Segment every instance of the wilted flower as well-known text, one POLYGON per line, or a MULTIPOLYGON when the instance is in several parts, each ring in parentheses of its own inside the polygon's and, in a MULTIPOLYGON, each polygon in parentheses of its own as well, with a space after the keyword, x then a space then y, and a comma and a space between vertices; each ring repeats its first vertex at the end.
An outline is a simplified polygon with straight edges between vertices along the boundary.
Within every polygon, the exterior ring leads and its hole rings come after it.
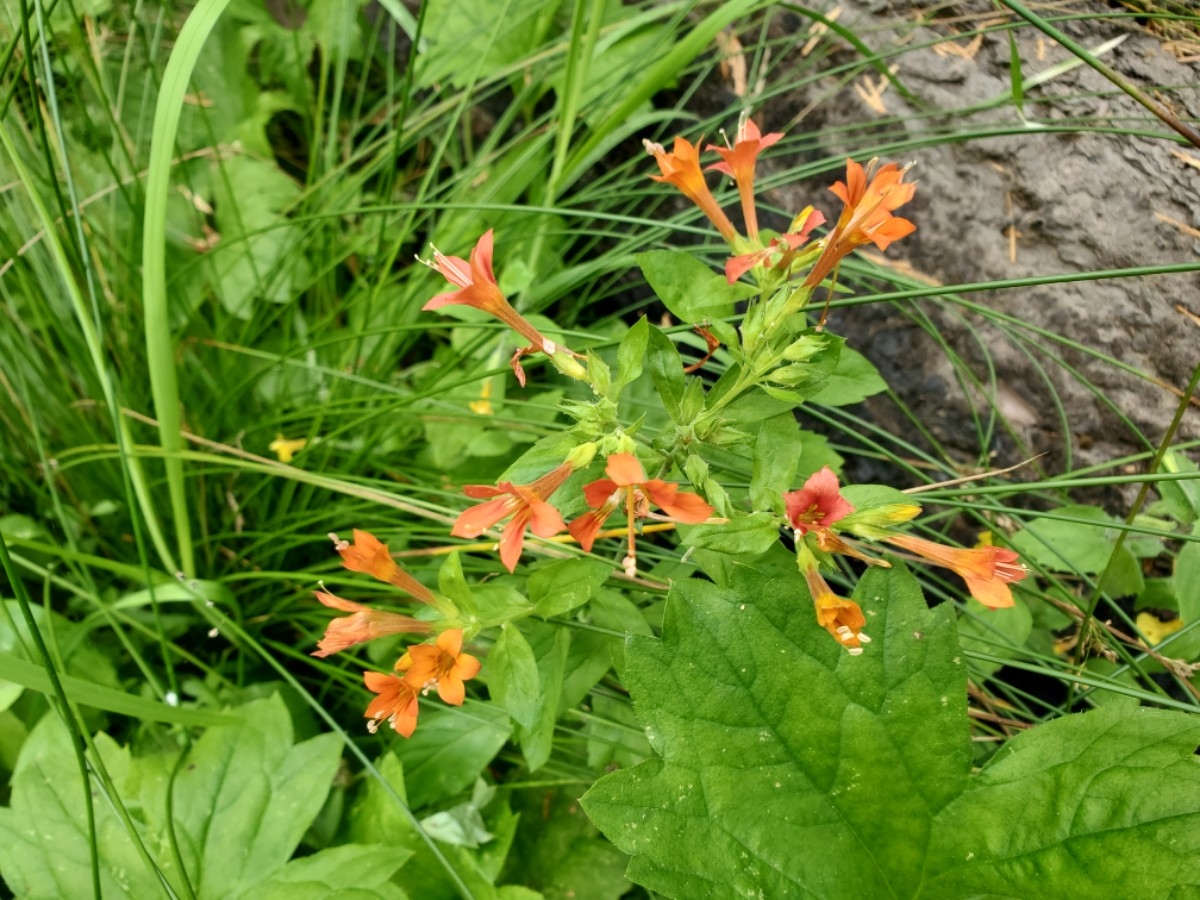
POLYGON ((777 238, 773 238, 766 247, 760 250, 731 257, 725 262, 725 271, 727 282, 733 284, 748 271, 756 266, 771 264, 774 267, 787 268, 798 249, 806 244, 811 231, 826 221, 823 214, 809 206, 795 220, 792 227, 799 225, 799 231, 786 233, 777 238))
POLYGON ((866 624, 865 616, 856 602, 837 596, 821 575, 814 564, 804 568, 804 575, 815 605, 818 622, 853 656, 863 653, 861 645, 871 641, 862 631, 866 624))
POLYGON ((318 643, 318 649, 310 655, 323 658, 352 646, 381 637, 399 633, 430 633, 433 629, 430 623, 404 615, 372 609, 362 604, 342 598, 324 591, 315 591, 315 597, 328 607, 352 614, 331 620, 322 639, 318 643))

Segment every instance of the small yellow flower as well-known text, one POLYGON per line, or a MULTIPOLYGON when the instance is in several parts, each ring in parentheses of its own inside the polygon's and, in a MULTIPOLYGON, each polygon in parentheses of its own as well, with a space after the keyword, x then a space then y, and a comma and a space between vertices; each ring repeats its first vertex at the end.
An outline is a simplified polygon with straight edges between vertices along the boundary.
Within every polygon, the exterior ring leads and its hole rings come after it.
POLYGON ((492 383, 489 378, 483 384, 480 392, 479 399, 470 401, 468 405, 471 411, 476 414, 490 416, 494 415, 494 409, 490 400, 492 393, 492 383))
POLYGON ((302 438, 294 439, 286 439, 282 433, 277 433, 275 440, 269 444, 269 449, 276 454, 279 461, 283 463, 291 463, 295 454, 307 445, 307 439, 302 438))

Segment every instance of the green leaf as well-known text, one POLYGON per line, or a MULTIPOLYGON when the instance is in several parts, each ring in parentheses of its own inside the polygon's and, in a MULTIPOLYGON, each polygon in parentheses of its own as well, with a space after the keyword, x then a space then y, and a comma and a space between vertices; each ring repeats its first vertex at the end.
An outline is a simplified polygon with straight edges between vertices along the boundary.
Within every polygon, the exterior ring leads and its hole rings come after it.
MULTIPOLYGON (((1200 476, 1194 479, 1175 481, 1159 481, 1156 485, 1156 489, 1173 517, 1178 521, 1188 526, 1200 518, 1200 476)), ((1173 474, 1191 473, 1195 474, 1199 471, 1196 463, 1180 452, 1171 449, 1163 458, 1162 467, 1165 472, 1173 474)))
POLYGON ((241 894, 243 900, 370 900, 406 900, 405 892, 390 882, 391 877, 411 855, 409 851, 380 845, 345 845, 322 850, 314 854, 290 861, 278 874, 241 894))
POLYGON ((825 406, 845 406, 860 402, 887 389, 887 385, 874 365, 859 352, 849 347, 842 347, 836 367, 823 387, 809 398, 810 402, 825 406))
POLYGON ((618 375, 613 387, 618 393, 621 388, 637 379, 641 375, 649 338, 649 328, 647 320, 644 315, 630 328, 618 346, 618 375))
POLYGON ((679 250, 655 250, 634 255, 648 283, 670 312, 681 322, 690 325, 701 324, 704 320, 725 318, 733 315, 735 303, 755 295, 758 291, 755 287, 743 284, 730 285, 723 276, 715 272, 690 252, 679 250))
MULTIPOLYGON (((1200 543, 1193 541, 1185 544, 1177 556, 1174 567, 1174 590, 1181 619, 1187 625, 1200 619, 1200 543)), ((1195 537, 1200 537, 1200 526, 1196 526, 1191 534, 1195 537)))
POLYGON ((757 510, 771 510, 781 514, 784 512, 782 494, 791 488, 802 452, 799 426, 793 413, 788 412, 763 420, 757 434, 752 455, 753 463, 750 491, 751 505, 757 510))
POLYGON ((525 638, 513 623, 505 623, 501 628, 501 633, 488 655, 487 683, 490 695, 522 728, 533 728, 535 719, 539 689, 537 663, 533 652, 525 638))
POLYGON ((779 519, 771 513, 758 512, 750 515, 735 518, 724 524, 700 525, 680 530, 682 541, 687 546, 753 559, 764 554, 780 540, 779 519))
POLYGON ((410 807, 416 809, 451 798, 472 785, 479 774, 511 737, 507 715, 501 710, 484 703, 469 702, 461 708, 439 708, 430 712, 423 709, 418 728, 412 737, 396 748, 396 754, 403 765, 410 807))
POLYGON ((1030 522, 1026 527, 1012 536, 1011 542, 1012 548, 1032 561, 1053 571, 1062 571, 1080 574, 1096 574, 1104 569, 1114 546, 1106 533, 1113 521, 1102 509, 1088 506, 1068 506, 1052 511, 1058 514, 1092 521, 1096 524, 1043 519, 1030 522))
POLYGON ((1129 898, 1181 896, 1200 880, 1200 764, 1192 754, 1200 742, 1200 720, 1166 711, 1109 709, 1074 715, 1020 735, 973 776, 964 668, 949 605, 927 609, 915 580, 903 567, 867 571, 855 593, 866 614, 872 642, 858 658, 848 655, 815 623, 801 577, 774 577, 742 564, 728 589, 690 579, 673 584, 662 640, 632 637, 627 652, 627 683, 658 759, 603 777, 581 800, 590 817, 619 848, 632 855, 628 877, 667 897, 962 898, 968 897, 1129 898))
MULTIPOLYGON (((1001 609, 990 609, 971 596, 966 603, 966 608, 958 623, 962 649, 1005 658, 1014 658, 1013 649, 1022 647, 1032 632, 1033 622, 1031 612, 1022 598, 1014 598, 1014 606, 1001 609)), ((971 661, 972 669, 985 677, 992 676, 1004 663, 975 659, 971 661)))
POLYGON ((610 843, 603 839, 579 806, 576 792, 561 789, 550 793, 524 791, 513 801, 520 803, 521 822, 514 844, 513 859, 521 862, 520 869, 514 873, 524 885, 539 889, 548 898, 582 900, 616 900, 630 890, 631 886, 623 873, 629 859, 610 843))
POLYGON ((567 629, 550 625, 539 625, 533 632, 535 651, 537 657, 540 686, 537 710, 533 726, 528 729, 523 728, 519 730, 520 745, 531 772, 540 768, 548 759, 552 749, 554 724, 557 720, 571 635, 567 629))
POLYGON ((559 561, 538 569, 528 579, 528 589, 530 598, 534 604, 534 613, 544 618, 562 614, 587 602, 604 583, 613 569, 610 565, 602 561, 580 558, 559 561))
POLYGON ((647 359, 652 379, 667 412, 675 423, 682 423, 681 411, 685 385, 684 367, 680 356, 673 344, 662 331, 655 327, 649 325, 647 359))
MULTIPOLYGON (((25 742, 11 784, 10 807, 0 807, 0 874, 14 895, 25 900, 49 900, 92 896, 92 881, 82 779, 68 733, 57 715, 48 714, 35 726, 25 742)), ((132 841, 107 802, 93 784, 101 888, 104 898, 133 898, 162 896, 160 886, 136 853, 132 841)), ((96 742, 119 791, 125 791, 130 765, 129 754, 105 735, 99 734, 96 742)))
POLYGON ((456 551, 448 555, 439 569, 438 576, 439 592, 452 600, 464 612, 469 614, 478 612, 477 605, 471 589, 464 576, 459 555, 456 551))
MULTIPOLYGON (((191 883, 200 898, 234 897, 282 870, 320 810, 334 778, 342 750, 338 735, 324 734, 294 745, 289 714, 278 694, 231 710, 238 723, 209 730, 194 743, 172 786, 165 777, 142 777, 142 804, 154 834, 165 835, 168 788, 172 791, 175 831, 191 883)), ((161 863, 168 878, 178 885, 179 875, 171 861, 161 863)))

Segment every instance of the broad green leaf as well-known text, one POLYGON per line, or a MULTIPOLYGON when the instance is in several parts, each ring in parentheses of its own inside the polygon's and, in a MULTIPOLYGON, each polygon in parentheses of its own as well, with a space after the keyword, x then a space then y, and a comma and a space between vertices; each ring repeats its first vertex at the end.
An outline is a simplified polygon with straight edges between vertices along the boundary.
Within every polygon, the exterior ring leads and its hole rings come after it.
POLYGON ((836 366, 823 387, 809 398, 810 402, 825 406, 844 406, 860 402, 887 389, 887 385, 873 364, 857 351, 849 347, 842 347, 836 366))
POLYGON ((520 745, 531 772, 540 768, 548 759, 552 749, 554 725, 557 720, 571 635, 567 629, 547 624, 534 627, 531 637, 537 659, 540 689, 533 727, 519 730, 520 745))
POLYGON ((1089 574, 1096 574, 1103 570, 1112 552, 1113 544, 1107 533, 1112 520, 1102 509, 1086 506, 1068 506, 1053 511, 1059 514, 1095 521, 1095 525, 1046 519, 1032 521, 1011 537, 1012 548, 1025 557, 1050 570, 1089 574))
POLYGON ((1192 473, 1197 477, 1176 481, 1159 481, 1156 485, 1156 489, 1173 517, 1178 521, 1186 525, 1195 522, 1200 515, 1200 476, 1197 464, 1182 453, 1172 450, 1165 454, 1161 465, 1165 472, 1173 474, 1192 473))
POLYGON ((799 427, 794 414, 789 412, 763 420, 755 439, 750 494, 751 504, 755 510, 769 510, 782 514, 784 510, 782 494, 792 488, 802 450, 799 427))
MULTIPOLYGON (((23 900, 52 900, 93 896, 83 785, 68 731, 56 715, 45 714, 26 739, 11 784, 10 807, 0 807, 0 873, 11 891, 23 900)), ((93 793, 102 895, 106 898, 136 898, 162 896, 158 881, 139 858, 130 837, 94 782, 89 788, 93 793)), ((102 733, 95 740, 119 792, 126 791, 130 762, 128 752, 102 733)))
POLYGON ((241 895, 242 900, 406 900, 407 894, 389 880, 412 853, 391 847, 376 845, 345 845, 325 849, 311 855, 293 860, 271 878, 251 888, 241 895))
POLYGON ((628 877, 667 897, 942 898, 1106 898, 1183 897, 1200 879, 1200 764, 1192 754, 1200 742, 1200 720, 1179 713, 1114 708, 1073 715, 1019 736, 974 775, 966 705, 966 674, 949 605, 927 609, 914 578, 902 567, 867 571, 854 594, 865 610, 872 642, 858 658, 848 655, 814 622, 801 578, 773 577, 743 564, 727 589, 695 580, 674 583, 661 640, 633 637, 627 652, 627 683, 658 759, 603 777, 581 800, 590 817, 619 848, 632 855, 628 877))
POLYGON ((688 546, 752 559, 765 553, 780 540, 779 521, 773 514, 761 512, 739 517, 722 524, 700 525, 680 530, 683 543, 688 546))
POLYGON ((397 746, 396 753, 403 765, 409 805, 415 810, 450 798, 472 785, 479 774, 508 740, 510 733, 507 716, 502 710, 485 703, 469 702, 460 708, 437 708, 431 711, 423 708, 417 729, 413 736, 397 746))
POLYGON ((544 618, 560 615, 586 603, 605 582, 612 570, 610 564, 597 560, 578 558, 554 562, 537 570, 529 577, 528 588, 530 599, 534 604, 534 613, 544 618))
POLYGON ((718 319, 732 316, 736 301, 747 299, 758 292, 752 285, 741 284, 729 285, 724 276, 715 272, 692 253, 680 250, 655 250, 637 254, 635 257, 647 281, 655 293, 676 319, 689 325, 701 324, 705 319, 718 319))
POLYGON ((647 364, 657 391, 668 414, 677 424, 683 422, 681 410, 685 386, 685 378, 684 367, 680 356, 673 344, 662 331, 650 325, 648 335, 647 364))
POLYGON ((491 0, 432 0, 425 15, 423 38, 427 43, 426 52, 420 53, 417 77, 418 85, 425 88, 445 79, 460 89, 478 79, 487 81, 500 70, 522 59, 532 50, 539 33, 536 18, 542 14, 541 4, 508 4, 504 16, 491 0))
POLYGON ((524 728, 533 728, 535 719, 539 689, 537 663, 532 650, 525 638, 513 623, 505 623, 501 628, 501 632, 488 656, 487 679, 488 690, 493 700, 506 710, 513 719, 524 728))
MULTIPOLYGON (((290 716, 278 694, 231 710, 238 723, 210 729, 194 743, 171 788, 175 831, 189 879, 199 899, 237 896, 282 870, 320 810, 335 775, 342 747, 337 735, 325 734, 294 745, 290 716)), ((168 782, 164 774, 156 771, 157 777, 143 777, 140 797, 153 833, 164 835, 168 782)), ((180 877, 172 862, 163 861, 163 870, 176 885, 180 877)))
POLYGON ((465 578, 458 553, 454 552, 448 555, 438 571, 438 584, 439 592, 452 600, 464 612, 469 614, 477 612, 477 606, 470 587, 465 578))
POLYGON ((648 344, 649 330, 647 319, 644 315, 633 325, 622 339, 618 347, 618 373, 614 386, 617 391, 638 378, 641 374, 648 344))

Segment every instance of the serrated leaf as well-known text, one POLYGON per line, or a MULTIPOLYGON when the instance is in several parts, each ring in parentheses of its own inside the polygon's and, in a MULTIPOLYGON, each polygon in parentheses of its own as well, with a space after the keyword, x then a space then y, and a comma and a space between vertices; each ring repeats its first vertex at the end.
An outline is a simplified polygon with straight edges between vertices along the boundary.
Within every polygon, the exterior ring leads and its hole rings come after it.
POLYGON ((730 285, 723 276, 715 272, 690 252, 679 250, 655 250, 634 255, 648 283, 662 302, 679 321, 691 325, 701 324, 705 319, 719 319, 732 316, 735 302, 754 296, 758 291, 755 287, 744 284, 730 285))
POLYGON ((579 558, 559 561, 540 568, 529 577, 528 590, 536 615, 546 618, 567 612, 587 602, 606 581, 611 571, 611 565, 598 560, 579 558))
POLYGON ((539 688, 537 662, 532 650, 525 638, 513 623, 505 623, 501 628, 501 632, 488 656, 487 682, 490 695, 523 728, 532 728, 536 717, 539 688))
POLYGON ((966 675, 949 605, 927 609, 915 581, 902 566, 866 572, 855 594, 864 609, 872 642, 858 658, 845 654, 813 620, 802 578, 772 577, 747 564, 736 568, 730 589, 692 580, 674 583, 661 640, 633 637, 627 650, 627 683, 659 759, 604 777, 581 800, 590 817, 617 846, 632 855, 628 877, 668 897, 943 898, 1131 898, 1180 896, 1200 879, 1200 763, 1192 756, 1200 739, 1200 720, 1173 712, 1115 709, 1073 715, 1022 734, 974 776, 966 708, 966 675))

